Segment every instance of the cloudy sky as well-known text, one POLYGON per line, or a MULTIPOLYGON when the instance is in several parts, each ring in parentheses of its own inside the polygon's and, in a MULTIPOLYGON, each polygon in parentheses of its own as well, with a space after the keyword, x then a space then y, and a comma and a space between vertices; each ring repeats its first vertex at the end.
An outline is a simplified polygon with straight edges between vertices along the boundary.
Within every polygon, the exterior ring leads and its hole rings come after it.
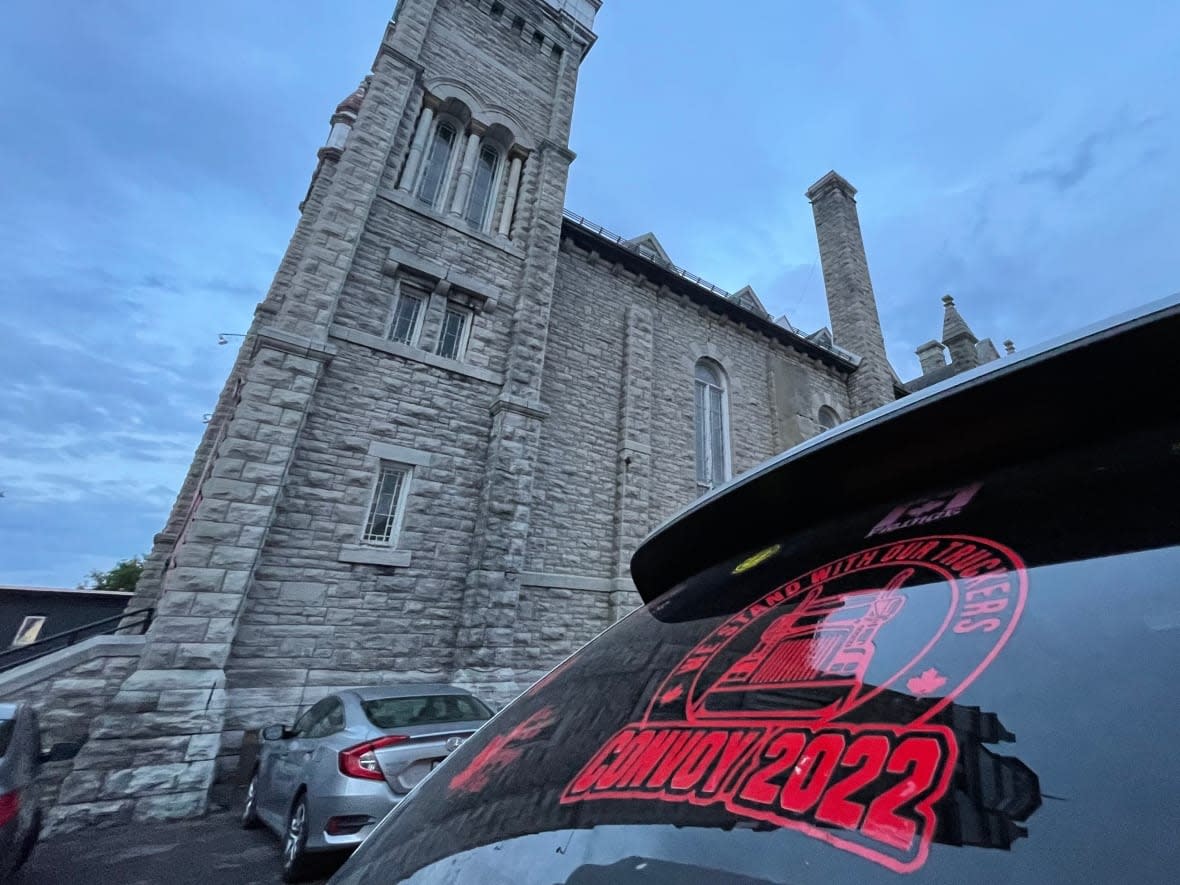
MULTIPOLYGON (((892 360, 903 378, 918 374, 913 348, 940 331, 940 295, 950 291, 977 334, 1027 345, 1180 289, 1180 52, 1180 5, 1162 2, 977 3, 606 0, 597 28, 600 38, 581 72, 568 207, 625 236, 654 230, 676 262, 731 291, 751 283, 771 311, 810 331, 828 322, 805 188, 832 167, 856 184, 870 264, 892 360)), ((0 39, 0 492, 0 582, 72 586, 90 570, 147 550, 162 523, 234 354, 216 335, 244 330, 282 255, 333 107, 365 74, 395 0, 207 0, 191 4, 148 0, 59 0, 10 6, 0 39)))

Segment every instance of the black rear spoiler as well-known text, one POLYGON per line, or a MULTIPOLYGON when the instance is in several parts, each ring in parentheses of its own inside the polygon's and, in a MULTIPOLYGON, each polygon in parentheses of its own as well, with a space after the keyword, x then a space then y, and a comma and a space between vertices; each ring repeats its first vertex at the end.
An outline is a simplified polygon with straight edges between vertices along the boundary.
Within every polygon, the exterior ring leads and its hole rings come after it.
POLYGON ((690 506, 646 538, 631 560, 631 574, 645 603, 709 566, 772 542, 796 530, 848 512, 886 502, 902 502, 916 492, 961 480, 965 474, 1041 456, 1075 444, 1097 442, 1138 425, 1146 427, 1177 417, 1180 406, 1180 295, 1175 295, 1072 336, 987 365, 869 413, 779 455, 690 506))

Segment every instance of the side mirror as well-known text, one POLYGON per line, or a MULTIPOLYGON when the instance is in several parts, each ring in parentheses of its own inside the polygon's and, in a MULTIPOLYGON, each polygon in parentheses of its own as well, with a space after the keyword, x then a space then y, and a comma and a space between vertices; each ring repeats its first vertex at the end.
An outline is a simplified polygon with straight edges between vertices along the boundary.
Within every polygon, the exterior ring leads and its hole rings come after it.
POLYGON ((73 758, 78 755, 82 747, 82 742, 59 742, 47 751, 42 751, 39 755, 39 762, 44 763, 48 763, 68 760, 73 758))
POLYGON ((279 724, 268 726, 262 729, 261 734, 263 740, 270 741, 275 741, 287 739, 290 735, 290 729, 286 726, 279 724))

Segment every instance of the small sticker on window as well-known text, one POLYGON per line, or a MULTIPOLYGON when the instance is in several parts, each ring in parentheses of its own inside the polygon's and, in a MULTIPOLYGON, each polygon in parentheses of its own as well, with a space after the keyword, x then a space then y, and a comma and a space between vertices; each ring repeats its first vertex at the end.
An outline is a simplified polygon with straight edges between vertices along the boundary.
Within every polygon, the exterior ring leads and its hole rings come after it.
POLYGON ((982 487, 982 483, 976 483, 909 502, 894 508, 869 531, 866 537, 870 537, 907 528, 923 525, 959 515, 982 487))

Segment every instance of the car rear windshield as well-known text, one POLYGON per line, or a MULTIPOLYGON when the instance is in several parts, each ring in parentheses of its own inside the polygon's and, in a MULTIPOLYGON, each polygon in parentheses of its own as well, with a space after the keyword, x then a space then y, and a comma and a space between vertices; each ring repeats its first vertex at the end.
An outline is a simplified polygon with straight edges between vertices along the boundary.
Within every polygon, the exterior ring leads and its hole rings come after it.
MULTIPOLYGON (((1157 428, 989 473, 967 473, 743 552, 709 567, 623 620, 521 696, 448 758, 370 837, 333 883, 743 883, 963 883, 967 885, 1175 881, 1180 864, 1180 755, 1176 748, 1180 719, 1180 425, 1157 428)), ((807 501, 782 500, 782 508, 807 507, 807 501)))
POLYGON ((362 701, 362 707, 367 717, 374 726, 383 729, 401 728, 410 726, 486 720, 493 714, 480 700, 470 696, 449 694, 377 699, 362 701))

